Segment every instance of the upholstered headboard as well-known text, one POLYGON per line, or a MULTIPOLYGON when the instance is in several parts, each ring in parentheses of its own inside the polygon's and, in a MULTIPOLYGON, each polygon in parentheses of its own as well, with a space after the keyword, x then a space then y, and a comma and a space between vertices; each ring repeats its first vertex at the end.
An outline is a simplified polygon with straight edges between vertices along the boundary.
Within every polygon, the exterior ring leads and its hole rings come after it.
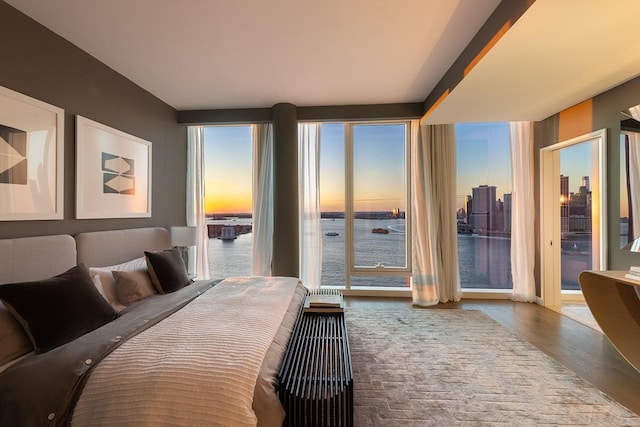
POLYGON ((75 236, 77 251, 77 263, 83 263, 88 267, 103 267, 121 263, 144 256, 144 251, 151 251, 165 249, 170 247, 170 234, 165 228, 157 227, 143 228, 119 230, 80 233, 75 236))
POLYGON ((76 247, 74 239, 69 235, 53 235, 46 236, 10 239, 0 239, 0 284, 38 280, 45 279, 62 273, 76 265, 76 247))

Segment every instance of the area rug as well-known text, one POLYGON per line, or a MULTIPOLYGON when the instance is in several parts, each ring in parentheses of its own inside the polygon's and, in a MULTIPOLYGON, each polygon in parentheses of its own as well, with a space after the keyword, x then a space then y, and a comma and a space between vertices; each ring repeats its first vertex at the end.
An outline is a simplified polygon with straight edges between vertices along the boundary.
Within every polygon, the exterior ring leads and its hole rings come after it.
POLYGON ((387 308, 381 310, 353 306, 347 308, 346 315, 354 376, 355 425, 359 427, 374 426, 458 426, 462 425, 505 426, 576 426, 640 426, 640 417, 625 408, 529 343, 519 338, 480 311, 451 309, 387 308))

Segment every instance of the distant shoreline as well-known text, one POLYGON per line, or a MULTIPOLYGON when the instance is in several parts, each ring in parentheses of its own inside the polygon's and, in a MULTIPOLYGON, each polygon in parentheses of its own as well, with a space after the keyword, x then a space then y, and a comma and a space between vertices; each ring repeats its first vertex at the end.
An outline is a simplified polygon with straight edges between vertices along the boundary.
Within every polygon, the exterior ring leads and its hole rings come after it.
MULTIPOLYGON (((392 211, 361 211, 353 213, 356 219, 405 219, 406 216, 404 211, 400 211, 396 216, 392 211)), ((252 213, 232 213, 222 214, 216 213, 218 214, 207 214, 205 218, 212 220, 226 220, 230 218, 239 218, 248 219, 252 218, 252 213)), ((320 213, 321 219, 345 219, 345 212, 326 211, 320 213)))

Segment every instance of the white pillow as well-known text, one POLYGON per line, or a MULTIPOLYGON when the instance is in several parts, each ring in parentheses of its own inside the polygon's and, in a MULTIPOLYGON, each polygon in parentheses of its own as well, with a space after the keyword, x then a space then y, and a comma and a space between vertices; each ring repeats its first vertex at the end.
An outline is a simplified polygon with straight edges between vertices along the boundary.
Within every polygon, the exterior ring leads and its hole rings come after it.
POLYGON ((118 312, 126 307, 120 303, 117 294, 115 280, 112 274, 112 271, 124 271, 147 270, 147 266, 145 256, 119 264, 105 267, 91 267, 89 271, 96 287, 112 306, 118 312), (98 280, 95 279, 97 275, 98 280))
POLYGON ((118 299, 114 301, 110 300, 106 294, 102 283, 100 274, 96 274, 91 276, 93 282, 98 291, 105 300, 113 307, 115 311, 119 312, 127 307, 120 303, 118 299))

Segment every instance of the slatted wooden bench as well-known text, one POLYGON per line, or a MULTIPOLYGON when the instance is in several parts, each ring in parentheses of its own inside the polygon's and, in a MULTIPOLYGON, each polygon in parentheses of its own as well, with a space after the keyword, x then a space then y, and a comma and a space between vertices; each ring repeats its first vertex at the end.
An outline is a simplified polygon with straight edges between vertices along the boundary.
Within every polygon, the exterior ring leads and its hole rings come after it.
POLYGON ((292 333, 279 375, 279 397, 287 413, 283 426, 353 426, 353 378, 347 332, 343 313, 308 313, 301 310, 292 333))

